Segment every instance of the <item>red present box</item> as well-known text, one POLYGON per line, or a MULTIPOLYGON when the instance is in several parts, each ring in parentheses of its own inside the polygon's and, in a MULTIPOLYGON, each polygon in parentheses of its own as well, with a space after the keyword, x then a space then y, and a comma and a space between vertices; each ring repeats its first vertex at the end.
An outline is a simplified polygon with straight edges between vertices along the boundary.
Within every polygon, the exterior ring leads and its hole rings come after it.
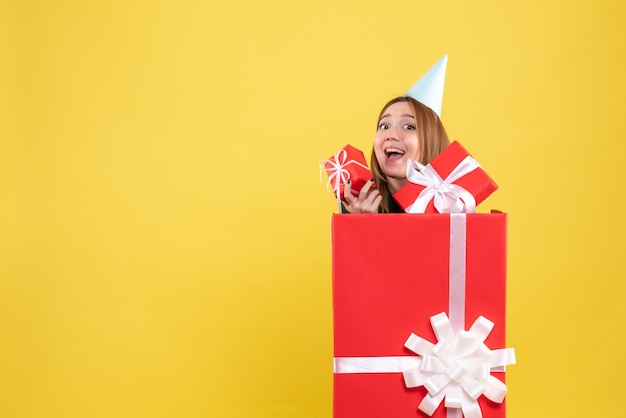
POLYGON ((372 178, 371 173, 367 165, 363 152, 355 148, 350 145, 346 145, 329 159, 322 162, 323 167, 325 168, 328 175, 328 184, 338 199, 345 202, 344 192, 346 181, 350 178, 352 194, 356 197, 364 184, 372 178))
POLYGON ((470 213, 475 212, 475 206, 480 203, 496 190, 498 186, 459 143, 454 141, 426 166, 418 165, 411 162, 417 170, 409 170, 408 178, 409 182, 393 195, 394 198, 407 213, 457 213, 463 211, 470 213))
MULTIPOLYGON (((366 368, 366 372, 340 372, 342 361, 360 358, 416 359, 417 355, 403 345, 411 332, 436 344, 437 339, 429 320, 435 313, 448 312, 451 319, 465 331, 481 315, 496 323, 483 344, 492 349, 505 348, 506 244, 506 213, 493 214, 439 214, 333 215, 332 220, 334 354, 335 365, 333 406, 334 418, 428 417, 417 408, 428 393, 425 387, 407 388, 401 370, 387 372, 366 368), (458 264, 460 254, 457 245, 465 234, 466 244, 462 251, 465 262, 461 262, 464 272, 461 288, 458 279, 451 280, 451 272, 458 275, 459 265, 451 266, 451 258, 458 264), (459 235, 459 218, 465 228, 459 235), (455 237, 451 242, 451 230, 455 237)), ((505 405, 480 396, 476 404, 485 418, 505 418, 505 405)), ((443 401, 431 416, 437 418, 447 418, 447 411, 443 401)), ((491 370, 491 375, 504 381, 504 373, 491 370)))

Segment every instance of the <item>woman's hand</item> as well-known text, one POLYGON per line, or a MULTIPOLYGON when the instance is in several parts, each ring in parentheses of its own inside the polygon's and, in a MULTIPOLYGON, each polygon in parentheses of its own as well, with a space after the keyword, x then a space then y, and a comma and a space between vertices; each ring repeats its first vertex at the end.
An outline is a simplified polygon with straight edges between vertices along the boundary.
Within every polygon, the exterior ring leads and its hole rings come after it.
POLYGON ((367 181, 361 189, 357 197, 353 197, 351 190, 351 184, 350 180, 347 181, 344 190, 344 196, 347 202, 344 206, 347 211, 352 214, 359 213, 377 213, 382 199, 380 192, 375 188, 370 187, 374 184, 374 179, 367 181))

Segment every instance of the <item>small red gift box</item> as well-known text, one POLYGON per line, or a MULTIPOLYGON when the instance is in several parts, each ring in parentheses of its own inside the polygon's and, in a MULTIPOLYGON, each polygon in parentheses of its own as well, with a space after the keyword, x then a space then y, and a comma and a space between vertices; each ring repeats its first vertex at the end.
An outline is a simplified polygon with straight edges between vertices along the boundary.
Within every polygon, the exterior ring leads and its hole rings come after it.
POLYGON ((350 145, 345 146, 330 158, 322 163, 328 175, 328 184, 332 189, 336 197, 345 202, 344 191, 346 182, 349 178, 351 182, 350 186, 353 195, 357 197, 359 192, 365 183, 372 178, 372 177, 363 153, 350 145))
MULTIPOLYGON (((490 350, 505 347, 506 255, 506 213, 492 214, 441 214, 333 215, 332 221, 334 361, 335 367, 333 395, 334 418, 378 418, 382 417, 423 418, 428 416, 417 408, 428 394, 424 386, 407 388, 402 373, 405 369, 384 372, 368 366, 360 371, 352 370, 342 362, 366 359, 399 362, 416 357, 414 352, 403 346, 412 333, 434 343, 438 340, 428 320, 435 314, 447 311, 456 328, 467 329, 477 317, 484 316, 496 324, 483 342, 490 350), (462 286, 451 275, 458 274, 456 262, 463 268, 462 286), (454 247, 461 241, 467 242, 462 251, 463 260, 459 263, 459 249, 454 247), (459 219, 463 224, 463 231, 459 233, 459 219)), ((481 395, 473 405, 480 408, 484 418, 505 418, 505 404, 494 402, 481 395)), ((447 418, 447 409, 442 402, 434 411, 433 418, 447 418)), ((489 379, 504 379, 504 373, 488 367, 489 379)))
POLYGON ((409 182, 393 195, 394 198, 407 213, 436 213, 475 212, 475 206, 488 197, 498 186, 459 143, 454 141, 426 167, 414 162, 409 163, 416 170, 409 170, 408 175, 409 182))

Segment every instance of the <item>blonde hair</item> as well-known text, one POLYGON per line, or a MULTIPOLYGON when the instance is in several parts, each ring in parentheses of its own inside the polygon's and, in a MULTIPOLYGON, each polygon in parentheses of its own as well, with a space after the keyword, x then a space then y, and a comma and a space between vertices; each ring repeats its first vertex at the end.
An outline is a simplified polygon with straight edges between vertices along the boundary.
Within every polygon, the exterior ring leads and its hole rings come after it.
MULTIPOLYGON (((419 156, 419 162, 423 164, 427 164, 446 148, 449 144, 449 140, 443 124, 437 114, 431 109, 422 103, 408 96, 400 96, 389 101, 382 109, 377 120, 377 130, 378 128, 378 122, 390 105, 400 102, 407 102, 410 106, 414 115, 416 124, 416 130, 418 138, 419 156)), ((388 186, 387 176, 383 173, 376 157, 374 149, 372 150, 370 161, 370 167, 376 186, 383 198, 381 204, 381 213, 390 213, 389 203, 392 198, 392 194, 388 186)))

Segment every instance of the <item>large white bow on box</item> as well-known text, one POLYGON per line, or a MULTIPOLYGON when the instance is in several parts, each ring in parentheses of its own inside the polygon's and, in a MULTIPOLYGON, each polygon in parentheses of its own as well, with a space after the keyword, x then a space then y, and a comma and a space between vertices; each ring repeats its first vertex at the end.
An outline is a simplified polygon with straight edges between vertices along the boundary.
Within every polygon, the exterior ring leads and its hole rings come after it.
POLYGON ((419 409, 431 416, 445 398, 445 408, 460 408, 466 418, 478 418, 483 416, 477 400, 482 394, 493 402, 501 403, 507 391, 506 385, 490 373, 494 371, 504 371, 504 367, 515 363, 514 349, 510 348, 491 350, 483 343, 495 325, 481 315, 467 331, 453 332, 449 319, 444 312, 430 317, 438 342, 434 344, 412 333, 404 345, 421 357, 418 365, 403 371, 406 387, 424 386, 428 390, 428 394, 419 405, 419 409))

